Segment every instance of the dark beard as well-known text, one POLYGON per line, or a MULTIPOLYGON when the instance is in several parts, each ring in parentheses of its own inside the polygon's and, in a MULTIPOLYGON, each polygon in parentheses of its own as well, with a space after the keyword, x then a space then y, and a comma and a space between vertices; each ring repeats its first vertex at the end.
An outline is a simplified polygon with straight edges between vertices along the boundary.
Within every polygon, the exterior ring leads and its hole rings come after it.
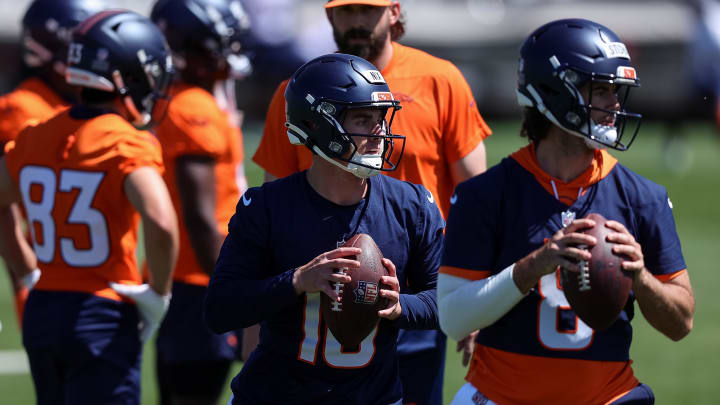
POLYGON ((360 57, 369 61, 373 61, 378 57, 382 50, 384 45, 384 40, 372 35, 372 32, 364 29, 354 28, 347 31, 344 35, 336 30, 333 30, 333 35, 339 52, 348 54, 360 57), (369 43, 363 44, 351 45, 349 41, 353 39, 369 39, 369 43))

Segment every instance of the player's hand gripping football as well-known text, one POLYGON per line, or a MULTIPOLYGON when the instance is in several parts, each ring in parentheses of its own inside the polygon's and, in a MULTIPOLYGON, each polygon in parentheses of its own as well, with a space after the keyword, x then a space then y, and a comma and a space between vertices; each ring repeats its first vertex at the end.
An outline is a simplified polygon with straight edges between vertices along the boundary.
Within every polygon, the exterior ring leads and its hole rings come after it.
POLYGON ((381 284, 380 295, 388 300, 388 305, 386 309, 378 311, 378 317, 394 320, 401 316, 402 310, 399 299, 400 291, 399 282, 397 278, 395 265, 388 258, 383 258, 382 263, 388 270, 389 275, 380 277, 381 284))
POLYGON ((580 246, 589 247, 594 246, 596 242, 595 237, 582 233, 583 229, 592 228, 596 223, 592 220, 584 218, 572 221, 568 226, 559 230, 542 246, 518 261, 515 266, 513 277, 520 291, 525 294, 539 281, 542 276, 555 272, 560 267, 570 271, 576 272, 580 271, 579 260, 589 261, 591 257, 590 251, 580 246))
POLYGON ((140 339, 143 343, 150 338, 154 332, 158 329, 159 325, 168 309, 171 295, 161 295, 154 291, 148 284, 136 285, 124 285, 111 282, 110 287, 121 295, 131 299, 135 302, 141 321, 139 326, 140 332, 140 339))
POLYGON ((624 225, 616 221, 611 220, 606 222, 606 227, 614 231, 607 236, 607 241, 617 244, 611 248, 614 254, 620 256, 625 255, 631 260, 626 260, 621 263, 623 270, 632 272, 633 281, 641 274, 643 269, 645 269, 644 258, 641 245, 636 241, 634 237, 627 229, 624 225))
POLYGON ((356 256, 361 253, 361 249, 354 247, 341 247, 334 250, 321 254, 308 263, 302 266, 297 268, 293 276, 293 286, 297 294, 319 292, 321 291, 334 301, 341 301, 339 294, 332 288, 331 283, 348 283, 352 280, 350 276, 340 273, 333 272, 337 269, 341 268, 356 269, 360 267, 360 261, 347 258, 349 256, 356 256))

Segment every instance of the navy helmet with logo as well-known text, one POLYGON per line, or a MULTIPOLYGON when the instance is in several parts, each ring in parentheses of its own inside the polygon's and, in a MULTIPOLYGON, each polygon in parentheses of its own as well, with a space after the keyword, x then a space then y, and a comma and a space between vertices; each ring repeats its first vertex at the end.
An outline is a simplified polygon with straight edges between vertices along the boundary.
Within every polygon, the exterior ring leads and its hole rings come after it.
POLYGON ((228 77, 239 79, 249 75, 252 70, 242 42, 249 31, 250 20, 239 0, 158 0, 153 7, 150 17, 164 33, 173 53, 177 70, 188 79, 196 78, 216 80, 222 80, 228 77))
POLYGON ((121 97, 124 105, 132 116, 132 123, 139 128, 147 127, 158 122, 164 115, 167 109, 168 89, 173 73, 172 59, 163 35, 149 19, 131 11, 123 10, 113 10, 99 13, 82 22, 74 31, 67 58, 66 78, 68 83, 102 92, 113 93, 121 97))
POLYGON ((641 115, 625 111, 630 88, 638 87, 640 83, 626 47, 615 33, 603 25, 584 19, 564 19, 547 23, 533 32, 522 45, 518 70, 518 101, 521 106, 534 108, 554 124, 572 134, 586 138, 588 145, 595 147, 608 147, 618 150, 625 150, 630 147, 638 131, 641 115), (602 109, 592 104, 592 86, 598 83, 613 84, 621 107, 618 111, 602 109), (600 110, 614 115, 614 125, 601 125, 591 119, 591 110, 600 110), (580 89, 590 82, 589 100, 585 100, 588 93, 581 94, 580 89), (622 138, 628 127, 630 131, 629 141, 622 138))
POLYGON ((392 134, 391 125, 396 111, 400 109, 400 103, 393 96, 382 75, 373 64, 357 56, 336 53, 322 56, 314 59, 301 66, 290 78, 285 94, 288 136, 292 144, 302 144, 331 163, 362 178, 366 178, 384 171, 391 171, 396 169, 404 151, 405 136, 392 134), (375 108, 380 110, 382 119, 380 132, 376 134, 368 134, 348 133, 342 126, 347 110, 358 108, 375 108), (358 146, 352 137, 382 138, 382 148, 378 154, 364 155, 358 153, 358 146))
POLYGON ((71 40, 73 29, 81 22, 90 16, 107 8, 108 4, 105 0, 35 0, 30 5, 23 16, 21 37, 23 65, 34 74, 40 76, 55 88, 64 84, 65 67, 68 45, 71 40))

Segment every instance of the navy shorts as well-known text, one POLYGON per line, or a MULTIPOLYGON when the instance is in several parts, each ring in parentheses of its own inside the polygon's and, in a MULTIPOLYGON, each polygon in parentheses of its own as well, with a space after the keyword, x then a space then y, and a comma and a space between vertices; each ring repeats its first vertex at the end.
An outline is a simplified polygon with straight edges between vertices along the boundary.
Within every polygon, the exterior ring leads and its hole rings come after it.
POLYGON ((399 369, 403 392, 403 403, 419 405, 441 405, 442 401, 446 346, 446 337, 442 332, 435 330, 401 330, 398 343, 399 369))
POLYGON ((156 344, 158 361, 168 364, 203 362, 231 361, 235 359, 235 352, 237 345, 237 340, 234 333, 230 332, 219 335, 212 332, 206 325, 203 315, 204 299, 207 288, 202 286, 193 285, 179 282, 175 282, 173 286, 172 297, 168 311, 159 330, 156 344))
POLYGON ((141 345, 138 333, 138 314, 134 305, 91 295, 86 293, 32 290, 25 308, 23 323, 23 342, 27 352, 35 387, 38 404, 119 404, 136 405, 140 403, 140 379, 141 345))

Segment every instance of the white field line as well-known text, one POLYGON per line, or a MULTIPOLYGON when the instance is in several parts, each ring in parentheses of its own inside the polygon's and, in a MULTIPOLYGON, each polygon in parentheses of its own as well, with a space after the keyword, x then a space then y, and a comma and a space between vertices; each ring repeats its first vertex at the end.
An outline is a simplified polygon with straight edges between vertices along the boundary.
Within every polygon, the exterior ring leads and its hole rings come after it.
POLYGON ((24 350, 0 350, 0 375, 17 374, 29 374, 29 365, 26 354, 24 350))

